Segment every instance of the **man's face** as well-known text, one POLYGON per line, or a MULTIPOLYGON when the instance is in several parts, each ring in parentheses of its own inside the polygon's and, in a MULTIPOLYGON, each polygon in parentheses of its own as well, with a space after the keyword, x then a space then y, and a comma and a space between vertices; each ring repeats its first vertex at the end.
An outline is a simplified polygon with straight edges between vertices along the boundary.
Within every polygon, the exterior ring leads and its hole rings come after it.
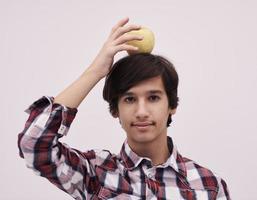
POLYGON ((143 81, 131 88, 120 97, 118 103, 118 115, 121 125, 127 134, 128 142, 136 144, 143 143, 147 143, 152 142, 163 136, 167 134, 167 121, 169 114, 174 114, 176 109, 170 110, 168 103, 168 99, 161 77, 157 76, 143 81))

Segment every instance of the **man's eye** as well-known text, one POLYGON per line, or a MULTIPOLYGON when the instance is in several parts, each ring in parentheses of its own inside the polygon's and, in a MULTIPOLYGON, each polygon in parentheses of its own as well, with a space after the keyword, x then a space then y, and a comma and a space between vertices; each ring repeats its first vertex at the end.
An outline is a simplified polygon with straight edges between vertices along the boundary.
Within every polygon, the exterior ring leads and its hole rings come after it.
POLYGON ((125 102, 130 103, 134 101, 135 100, 134 97, 126 97, 124 100, 125 102))
POLYGON ((148 98, 152 101, 157 101, 161 98, 159 96, 153 95, 148 98))

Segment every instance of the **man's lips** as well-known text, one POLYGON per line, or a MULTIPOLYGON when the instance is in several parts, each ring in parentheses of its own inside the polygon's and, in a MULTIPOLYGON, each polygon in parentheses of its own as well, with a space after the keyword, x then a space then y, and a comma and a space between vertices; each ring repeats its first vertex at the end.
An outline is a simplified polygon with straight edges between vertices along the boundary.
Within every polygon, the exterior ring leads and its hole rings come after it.
POLYGON ((146 126, 153 125, 153 122, 136 122, 131 124, 133 125, 131 126, 145 127, 146 126))
POLYGON ((145 132, 143 131, 145 131, 149 130, 152 125, 154 125, 154 123, 152 122, 134 122, 136 123, 132 123, 132 127, 135 127, 137 130, 145 132))

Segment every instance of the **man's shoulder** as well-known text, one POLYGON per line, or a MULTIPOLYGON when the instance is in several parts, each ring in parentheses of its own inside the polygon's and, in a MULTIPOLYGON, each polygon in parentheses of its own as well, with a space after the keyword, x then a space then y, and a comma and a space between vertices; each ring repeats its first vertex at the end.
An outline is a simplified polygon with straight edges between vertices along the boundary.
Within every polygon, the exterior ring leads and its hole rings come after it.
POLYGON ((193 160, 186 157, 182 157, 186 170, 186 174, 187 180, 190 186, 196 189, 213 190, 218 191, 220 185, 223 180, 222 179, 217 173, 210 169, 204 166, 193 160))
MULTIPOLYGON (((202 175, 206 177, 207 176, 217 176, 217 175, 214 171, 207 167, 202 165, 203 164, 200 164, 196 161, 186 157, 182 156, 183 161, 187 170, 187 172, 189 172, 193 170, 198 170, 199 175, 202 175)), ((189 174, 190 176, 190 173, 189 174)))

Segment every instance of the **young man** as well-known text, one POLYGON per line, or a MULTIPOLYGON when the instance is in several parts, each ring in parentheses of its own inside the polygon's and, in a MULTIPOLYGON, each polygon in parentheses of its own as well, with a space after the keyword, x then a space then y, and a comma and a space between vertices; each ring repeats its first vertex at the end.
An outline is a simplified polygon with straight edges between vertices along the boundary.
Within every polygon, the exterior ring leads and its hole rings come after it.
POLYGON ((181 156, 173 143, 171 138, 167 136, 167 128, 171 122, 171 117, 175 114, 178 101, 177 93, 178 77, 176 70, 168 60, 160 56, 149 54, 136 54, 122 58, 113 65, 113 59, 116 53, 125 50, 136 51, 135 47, 127 45, 126 41, 143 39, 140 36, 125 34, 130 31, 140 29, 138 25, 126 25, 128 18, 120 21, 114 26, 108 39, 91 65, 77 80, 55 98, 44 96, 35 102, 26 110, 30 115, 23 130, 19 135, 18 143, 20 151, 20 156, 26 160, 27 166, 76 199, 167 199, 178 200, 183 199, 190 200, 201 199, 199 200, 230 199, 225 181, 209 170, 189 159, 181 156), (106 78, 103 94, 104 99, 109 103, 111 115, 118 118, 122 127, 126 131, 127 137, 118 155, 113 154, 106 150, 99 151, 91 150, 84 152, 70 148, 59 141, 62 136, 66 135, 77 112, 77 108, 93 87, 104 77, 106 78))

